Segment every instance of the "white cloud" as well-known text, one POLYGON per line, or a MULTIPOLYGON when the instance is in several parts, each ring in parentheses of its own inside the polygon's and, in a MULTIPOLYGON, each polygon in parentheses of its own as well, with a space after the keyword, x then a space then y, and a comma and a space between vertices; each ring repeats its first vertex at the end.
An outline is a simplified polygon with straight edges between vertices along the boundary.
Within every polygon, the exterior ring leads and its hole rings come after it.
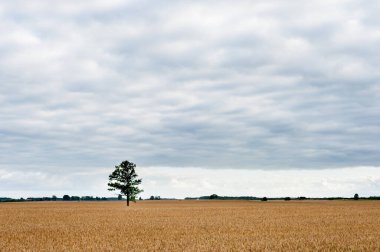
MULTIPOLYGON (((380 167, 360 167, 336 169, 312 170, 284 170, 278 171, 268 170, 224 169, 218 170, 190 167, 185 168, 175 167, 140 167, 136 171, 143 180, 141 187, 145 190, 141 195, 144 199, 152 196, 183 198, 188 197, 206 196, 215 193, 221 196, 231 196, 284 197, 288 196, 295 197, 303 196, 310 197, 351 197, 356 193, 362 196, 371 196, 380 195, 380 167)), ((92 171, 68 173, 61 171, 54 174, 38 172, 11 172, 4 170, 0 170, 0 180, 3 196, 21 197, 38 196, 49 196, 53 194, 60 196, 64 194, 81 195, 114 196, 114 192, 107 192, 107 178, 112 169, 98 169, 92 171)))
POLYGON ((262 197, 284 197, 288 196, 295 197, 301 196, 314 197, 331 197, 335 196, 350 197, 357 193, 363 196, 379 195, 380 191, 379 189, 380 181, 380 172, 378 167, 366 167, 344 168, 337 170, 333 169, 315 170, 285 170, 277 171, 234 169, 213 170, 197 168, 151 167, 140 169, 145 191, 143 196, 156 195, 162 195, 168 197, 179 197, 209 195, 215 193, 219 195, 234 196, 240 196, 244 195, 262 197))

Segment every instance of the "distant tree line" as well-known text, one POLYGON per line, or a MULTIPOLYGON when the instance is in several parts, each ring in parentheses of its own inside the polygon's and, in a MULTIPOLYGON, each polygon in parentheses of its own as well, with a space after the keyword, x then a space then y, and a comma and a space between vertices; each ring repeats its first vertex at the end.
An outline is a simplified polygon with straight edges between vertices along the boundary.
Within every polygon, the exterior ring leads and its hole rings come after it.
POLYGON ((320 197, 322 198, 314 197, 307 197, 303 196, 297 197, 274 197, 270 198, 266 197, 259 198, 261 197, 247 196, 219 196, 216 194, 212 194, 208 196, 192 197, 186 197, 185 200, 259 200, 263 201, 274 200, 283 200, 287 201, 294 200, 353 200, 351 199, 357 200, 361 199, 366 200, 380 200, 380 196, 361 197, 356 193, 353 198, 343 197, 320 197))
POLYGON ((73 196, 65 195, 61 198, 56 197, 58 196, 53 195, 52 197, 36 197, 20 198, 16 199, 8 197, 0 197, 0 202, 16 202, 37 201, 105 201, 118 200, 118 198, 116 197, 112 197, 84 196, 73 196))
MULTIPOLYGON (((62 199, 64 201, 97 201, 101 200, 104 201, 109 199, 107 197, 103 197, 83 196, 74 196, 64 195, 62 199)), ((114 197, 113 199, 115 199, 114 197)))
POLYGON ((218 196, 217 194, 213 194, 209 196, 202 196, 198 198, 184 198, 187 199, 192 199, 207 200, 211 199, 212 200, 256 200, 260 199, 258 197, 250 196, 218 196))
MULTIPOLYGON (((280 200, 290 201, 291 200, 353 200, 380 200, 380 196, 361 197, 357 194, 350 198, 346 197, 339 197, 311 198, 302 196, 293 198, 289 197, 276 197, 272 198, 266 197, 240 196, 218 196, 217 194, 213 194, 208 196, 194 197, 186 197, 185 200, 255 200, 259 201, 280 200)), ((73 196, 65 195, 61 198, 56 197, 58 196, 53 195, 52 197, 38 197, 18 198, 18 199, 7 197, 0 197, 0 202, 15 202, 38 201, 114 201, 123 199, 121 195, 117 197, 111 197, 77 196, 73 196)), ((173 198, 162 198, 159 196, 150 196, 149 200, 176 200, 173 198)), ((138 200, 143 200, 140 196, 138 200)))
POLYGON ((159 196, 150 196, 149 200, 161 200, 161 197, 159 196))

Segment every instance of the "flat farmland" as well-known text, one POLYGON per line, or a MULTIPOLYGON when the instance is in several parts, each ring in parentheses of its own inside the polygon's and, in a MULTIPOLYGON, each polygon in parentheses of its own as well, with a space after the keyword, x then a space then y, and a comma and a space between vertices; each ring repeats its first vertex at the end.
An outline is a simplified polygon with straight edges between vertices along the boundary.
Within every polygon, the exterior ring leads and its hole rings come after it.
POLYGON ((48 202, 4 203, 0 204, 0 251, 201 251, 374 251, 380 251, 380 202, 372 201, 272 201, 267 202, 249 201, 141 201, 127 208, 125 202, 48 202))

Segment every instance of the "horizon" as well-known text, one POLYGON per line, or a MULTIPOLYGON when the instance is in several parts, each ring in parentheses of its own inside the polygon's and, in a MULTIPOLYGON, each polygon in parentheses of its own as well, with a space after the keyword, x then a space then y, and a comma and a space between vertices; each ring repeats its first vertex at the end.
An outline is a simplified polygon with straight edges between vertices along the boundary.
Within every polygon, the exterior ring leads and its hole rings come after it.
POLYGON ((107 197, 115 195, 107 190, 107 180, 114 167, 125 159, 135 163, 137 173, 142 180, 143 198, 156 195, 168 198, 181 198, 199 195, 253 195, 271 197, 351 197, 356 193, 364 197, 380 195, 380 81, 378 49, 380 42, 380 4, 336 0, 325 2, 315 0, 286 2, 279 0, 257 1, 218 1, 186 2, 118 0, 102 1, 72 0, 61 2, 15 0, 0 2, 0 104, 0 193, 7 197, 32 197, 48 191, 50 195, 100 195, 107 197))
MULTIPOLYGON (((214 194, 218 197, 214 198, 209 198, 213 195, 206 195, 194 197, 176 198, 169 198, 151 195, 150 197, 146 198, 138 197, 135 202, 150 200, 148 201, 173 200, 213 200, 232 201, 237 200, 256 201, 260 201, 264 198, 268 200, 286 200, 284 201, 293 200, 346 200, 355 199, 356 194, 351 197, 343 197, 339 196, 333 197, 309 197, 305 196, 293 197, 259 197, 246 195, 236 196, 220 195, 214 194)), ((70 195, 66 194, 61 197, 54 195, 50 196, 30 197, 22 197, 18 198, 6 197, 0 196, 0 202, 9 202, 7 201, 2 201, 5 199, 16 200, 10 202, 36 201, 126 201, 126 197, 124 196, 119 200, 117 196, 115 197, 105 197, 97 195, 70 195), (64 199, 65 196, 69 196, 71 199, 64 199)), ((358 199, 371 200, 379 200, 380 196, 372 195, 374 196, 364 197, 358 195, 358 199)))

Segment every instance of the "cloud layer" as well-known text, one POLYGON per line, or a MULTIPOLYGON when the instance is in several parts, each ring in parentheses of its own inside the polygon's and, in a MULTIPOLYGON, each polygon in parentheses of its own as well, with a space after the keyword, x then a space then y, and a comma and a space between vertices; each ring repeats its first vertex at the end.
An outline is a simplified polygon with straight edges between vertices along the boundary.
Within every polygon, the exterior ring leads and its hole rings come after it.
POLYGON ((110 167, 126 158, 142 166, 189 167, 236 169, 288 170, 293 169, 321 169, 380 165, 380 81, 378 45, 380 41, 380 5, 375 1, 298 1, 286 2, 277 0, 261 1, 203 1, 199 2, 177 1, 64 1, 60 2, 15 0, 0 3, 0 172, 39 172, 52 176, 57 173, 87 172, 104 167, 110 167))

